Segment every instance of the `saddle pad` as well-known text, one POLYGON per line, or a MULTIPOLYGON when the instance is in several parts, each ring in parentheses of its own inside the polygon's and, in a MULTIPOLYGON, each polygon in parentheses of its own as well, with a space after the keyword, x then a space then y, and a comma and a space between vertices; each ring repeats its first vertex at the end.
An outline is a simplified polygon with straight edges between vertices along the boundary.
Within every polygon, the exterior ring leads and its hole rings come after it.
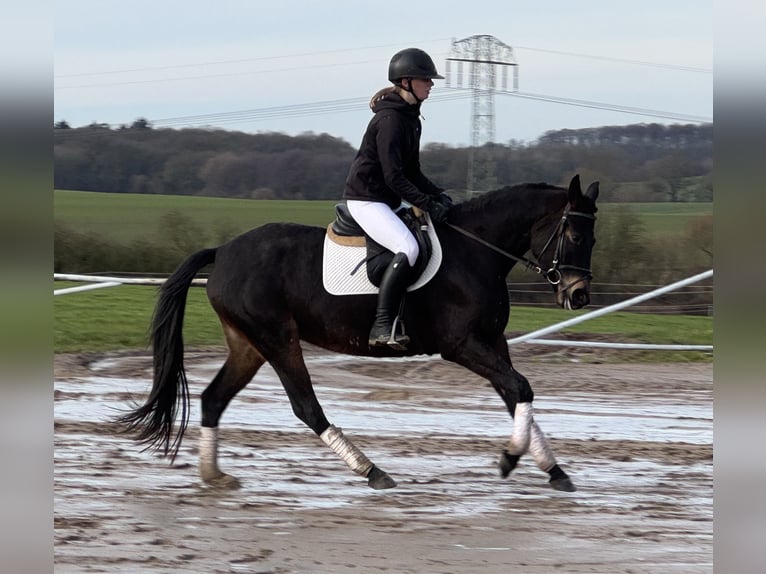
MULTIPOLYGON (((370 282, 367 276, 366 263, 360 266, 352 276, 351 272, 367 257, 366 245, 342 245, 335 242, 326 233, 324 242, 323 257, 323 286, 331 295, 377 294, 379 289, 370 282)), ((418 289, 430 281, 439 269, 442 259, 442 250, 434 229, 428 218, 429 223, 427 233, 432 243, 432 255, 420 277, 406 289, 412 291, 418 289)))

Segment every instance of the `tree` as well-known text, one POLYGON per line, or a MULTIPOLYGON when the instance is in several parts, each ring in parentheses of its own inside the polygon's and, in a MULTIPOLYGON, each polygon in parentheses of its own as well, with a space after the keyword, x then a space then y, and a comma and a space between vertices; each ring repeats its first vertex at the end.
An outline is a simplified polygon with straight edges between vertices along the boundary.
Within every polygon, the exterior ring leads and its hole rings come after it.
POLYGON ((135 130, 140 130, 151 129, 151 124, 144 118, 137 118, 129 128, 135 130))

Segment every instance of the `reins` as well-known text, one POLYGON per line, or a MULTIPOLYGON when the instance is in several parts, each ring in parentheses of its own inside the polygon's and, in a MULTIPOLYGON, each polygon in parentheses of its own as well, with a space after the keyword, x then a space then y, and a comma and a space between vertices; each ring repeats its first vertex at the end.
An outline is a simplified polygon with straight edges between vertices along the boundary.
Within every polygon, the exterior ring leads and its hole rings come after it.
POLYGON ((531 270, 542 276, 552 285, 557 285, 561 280, 560 269, 574 269, 582 271, 590 276, 592 270, 576 266, 559 264, 564 237, 564 229, 568 216, 580 216, 595 220, 595 215, 582 212, 570 211, 567 205, 562 217, 540 253, 541 256, 548 248, 554 239, 557 238, 557 246, 551 268, 546 271, 537 263, 525 257, 519 257, 496 246, 476 235, 456 225, 449 223, 447 225, 465 236, 508 258, 524 265, 526 269, 531 270))
POLYGON ((456 225, 447 222, 448 226, 469 238, 502 255, 518 262, 524 264, 525 268, 532 270, 542 275, 543 272, 541 267, 525 257, 519 257, 499 248, 476 235, 456 225))

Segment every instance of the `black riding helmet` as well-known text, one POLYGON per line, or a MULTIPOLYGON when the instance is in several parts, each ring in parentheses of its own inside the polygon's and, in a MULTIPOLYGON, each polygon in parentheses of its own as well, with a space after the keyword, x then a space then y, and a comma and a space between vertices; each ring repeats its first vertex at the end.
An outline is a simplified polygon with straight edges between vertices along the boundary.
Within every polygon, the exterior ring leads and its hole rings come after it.
POLYGON ((398 52, 392 57, 389 65, 388 76, 389 81, 397 83, 404 78, 435 79, 445 79, 442 75, 438 74, 437 70, 430 56, 422 50, 415 48, 408 48, 398 52))

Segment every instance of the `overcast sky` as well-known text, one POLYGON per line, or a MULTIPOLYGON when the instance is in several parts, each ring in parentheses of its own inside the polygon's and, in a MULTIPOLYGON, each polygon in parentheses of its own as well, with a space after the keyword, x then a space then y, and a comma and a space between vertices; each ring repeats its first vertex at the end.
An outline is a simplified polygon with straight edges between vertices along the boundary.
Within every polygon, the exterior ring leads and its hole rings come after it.
MULTIPOLYGON (((518 95, 494 95, 495 141, 503 144, 512 139, 532 142, 548 130, 640 123, 694 123, 713 120, 713 1, 704 0, 644 0, 640 2, 545 0, 534 1, 491 0, 469 3, 388 0, 381 2, 340 0, 220 1, 177 0, 151 1, 66 0, 56 2, 55 25, 54 120, 65 120, 74 127, 97 122, 118 126, 142 117, 160 127, 212 126, 249 132, 328 133, 357 146, 371 114, 366 104, 372 94, 387 83, 387 64, 393 52, 412 45, 428 51, 444 75, 453 40, 489 34, 512 48, 519 72, 518 95)), ((438 79, 430 100, 423 105, 424 125, 423 141, 467 146, 472 140, 472 96, 465 81, 462 90, 456 89, 456 65, 451 65, 451 88, 438 79)))

